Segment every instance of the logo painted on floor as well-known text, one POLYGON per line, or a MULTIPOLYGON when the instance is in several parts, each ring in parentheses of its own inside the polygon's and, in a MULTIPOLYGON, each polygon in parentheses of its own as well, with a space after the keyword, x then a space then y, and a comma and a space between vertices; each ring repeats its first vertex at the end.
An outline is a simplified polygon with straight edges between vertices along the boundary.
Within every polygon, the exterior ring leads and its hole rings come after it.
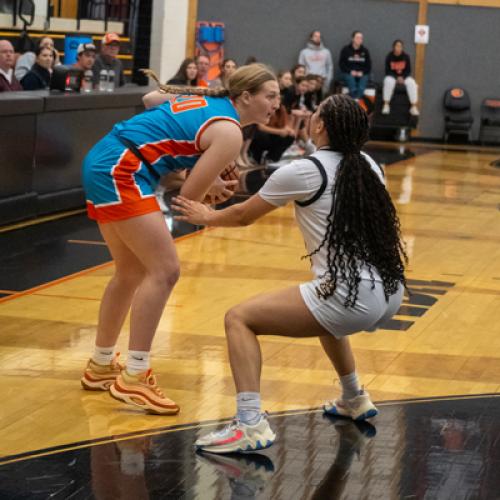
POLYGON ((397 319, 397 315, 411 316, 417 318, 422 316, 438 301, 438 297, 446 294, 455 284, 450 282, 432 280, 432 281, 409 279, 407 284, 412 296, 405 297, 402 305, 394 317, 381 325, 380 328, 387 330, 407 330, 416 322, 411 320, 405 320, 397 319))

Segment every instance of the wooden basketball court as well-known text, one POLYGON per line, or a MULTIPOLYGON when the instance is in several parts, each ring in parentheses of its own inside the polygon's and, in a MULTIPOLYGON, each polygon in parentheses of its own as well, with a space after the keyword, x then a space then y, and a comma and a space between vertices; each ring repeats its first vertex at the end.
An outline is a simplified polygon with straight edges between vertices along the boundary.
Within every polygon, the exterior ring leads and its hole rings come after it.
MULTIPOLYGON (((95 223, 88 220, 83 208, 0 228, 0 499, 143 499, 156 498, 200 500, 242 499, 307 500, 428 498, 445 499, 500 499, 500 161, 500 148, 414 142, 417 137, 440 141, 437 123, 421 120, 410 144, 370 142, 365 150, 386 167, 387 186, 398 209, 409 260, 407 275, 410 292, 396 315, 376 332, 351 336, 360 378, 381 413, 364 423, 323 415, 322 402, 338 395, 341 389, 317 339, 260 338, 263 353, 262 398, 278 440, 262 453, 221 455, 193 451, 193 444, 200 435, 231 419, 235 412, 235 393, 227 355, 223 323, 226 310, 254 295, 299 284, 311 277, 302 239, 295 222, 292 205, 275 211, 248 228, 197 228, 165 218, 172 229, 181 263, 181 277, 164 311, 153 346, 152 366, 165 393, 182 407, 177 416, 154 416, 116 401, 106 393, 83 391, 79 381, 94 346, 100 300, 114 268, 95 223)), ((389 46, 390 29, 380 37, 381 20, 409 28, 405 36, 432 32, 432 53, 415 40, 414 75, 420 93, 418 101, 424 119, 441 104, 435 93, 461 81, 477 99, 494 96, 487 70, 465 71, 462 57, 470 51, 495 56, 495 42, 486 37, 493 29, 498 0, 404 0, 392 19, 385 8, 377 19, 374 6, 362 6, 365 17, 379 20, 366 26, 368 45, 376 36, 379 47, 389 46), (447 29, 466 20, 468 29, 459 35, 447 29), (448 54, 445 66, 438 51, 448 54)), ((255 34, 247 26, 275 35, 272 16, 256 17, 244 10, 188 0, 177 2, 174 17, 164 2, 142 2, 136 33, 148 33, 146 62, 166 78, 174 73, 172 54, 196 55, 196 23, 219 9, 228 28, 227 54, 241 58, 255 34), (170 48, 167 58, 162 50, 150 51, 150 46, 170 48), (185 22, 186 37, 179 35, 185 22)), ((259 54, 259 39, 250 46, 255 55, 282 65, 282 44, 288 44, 289 31, 282 29, 283 37, 268 37, 269 46, 259 54)), ((338 49, 342 30, 360 16, 350 17, 339 2, 341 29, 328 29, 327 45, 338 49)), ((24 175, 7 149, 6 162, 17 167, 2 178, 7 186, 19 172, 27 178, 38 157, 27 158, 24 175)), ((270 172, 258 169, 246 172, 245 187, 255 193, 270 172)), ((306 8, 308 22, 333 19, 322 12, 327 1, 306 8)), ((64 16, 80 18, 80 13, 58 1, 49 3, 64 16)), ((117 345, 124 361, 127 353, 128 321, 117 345)), ((300 15, 280 16, 282 27, 295 27, 300 15)), ((17 26, 3 35, 15 41, 20 33, 17 26)), ((16 139, 25 146, 21 154, 31 151, 21 133, 16 139)), ((67 27, 50 35, 60 42, 67 27)), ((63 20, 52 15, 54 31, 63 20)), ((131 66, 133 56, 119 55, 131 66)), ((122 41, 134 40, 124 31, 122 41)), ((108 29, 106 1, 104 29, 108 29)), ((51 25, 49 14, 42 31, 51 25)), ((478 143, 485 144, 480 131, 478 143)))
MULTIPOLYGON (((32 288, 22 289, 23 281, 44 271, 26 260, 17 262, 20 287, 4 289, 0 275, 0 325, 0 385, 3 401, 0 417, 0 455, 6 463, 37 454, 37 449, 50 454, 53 447, 85 446, 86 441, 141 431, 147 433, 168 427, 231 417, 235 411, 234 390, 227 358, 223 326, 224 313, 231 306, 254 295, 300 283, 310 277, 302 240, 293 220, 293 208, 285 206, 250 227, 202 230, 176 241, 183 274, 165 310, 153 346, 153 367, 167 393, 182 406, 178 417, 148 416, 116 401, 104 393, 91 393, 81 390, 79 379, 93 346, 99 301, 114 267, 108 262, 32 288)), ((351 337, 361 378, 375 401, 500 393, 500 170, 489 164, 500 157, 500 151, 486 150, 437 149, 423 145, 410 147, 417 155, 386 166, 388 187, 398 207, 410 262, 407 275, 413 292, 392 322, 374 334, 363 333, 351 337)), ((262 391, 265 409, 271 412, 314 408, 339 392, 333 385, 335 376, 316 339, 261 338, 264 360, 262 391)), ((58 242, 77 260, 83 250, 104 245, 90 222, 86 237, 58 242)), ((398 154, 397 146, 372 145, 369 150, 380 161, 398 154)), ((2 232, 4 248, 27 228, 2 232)), ((119 350, 127 352, 127 330, 119 339, 119 350)))

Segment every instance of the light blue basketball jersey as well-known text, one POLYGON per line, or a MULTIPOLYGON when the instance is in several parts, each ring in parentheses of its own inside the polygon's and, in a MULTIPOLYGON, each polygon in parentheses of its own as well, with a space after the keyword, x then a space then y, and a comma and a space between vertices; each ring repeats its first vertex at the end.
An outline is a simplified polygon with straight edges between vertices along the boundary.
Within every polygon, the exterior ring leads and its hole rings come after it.
POLYGON ((202 153, 200 146, 200 138, 207 126, 215 121, 223 119, 232 121, 239 125, 239 116, 229 97, 216 97, 189 95, 178 95, 172 100, 148 110, 130 119, 117 124, 112 132, 133 142, 150 162, 160 176, 168 172, 188 168, 192 168, 202 153))

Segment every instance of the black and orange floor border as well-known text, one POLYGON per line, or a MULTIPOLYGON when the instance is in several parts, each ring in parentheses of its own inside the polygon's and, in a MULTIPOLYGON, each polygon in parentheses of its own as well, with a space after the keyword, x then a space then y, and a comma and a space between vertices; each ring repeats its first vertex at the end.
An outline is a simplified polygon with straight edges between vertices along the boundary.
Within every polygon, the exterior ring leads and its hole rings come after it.
POLYGON ((186 425, 176 425, 100 438, 0 458, 0 496, 5 499, 24 498, 195 498, 229 498, 240 490, 263 496, 248 496, 243 498, 357 498, 360 491, 372 492, 362 498, 497 498, 499 482, 498 467, 500 460, 500 394, 482 394, 379 402, 380 414, 369 422, 355 423, 350 420, 325 416, 320 408, 288 411, 270 414, 270 422, 279 437, 271 448, 257 454, 234 454, 223 456, 196 453, 192 445, 199 435, 228 420, 199 422, 186 425), (118 496, 124 485, 131 487, 130 496, 118 496))

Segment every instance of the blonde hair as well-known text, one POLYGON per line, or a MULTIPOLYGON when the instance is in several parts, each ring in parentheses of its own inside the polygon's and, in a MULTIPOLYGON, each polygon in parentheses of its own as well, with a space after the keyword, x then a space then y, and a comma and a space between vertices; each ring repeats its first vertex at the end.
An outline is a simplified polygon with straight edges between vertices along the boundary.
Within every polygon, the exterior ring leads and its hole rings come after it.
POLYGON ((213 87, 215 88, 169 85, 162 84, 154 71, 147 69, 142 70, 147 76, 152 78, 157 84, 161 92, 172 94, 195 95, 202 95, 216 97, 227 97, 236 98, 246 91, 252 94, 257 93, 265 82, 270 81, 277 81, 276 75, 270 68, 262 64, 255 63, 248 65, 242 66, 233 73, 227 81, 227 88, 221 87, 213 87))

